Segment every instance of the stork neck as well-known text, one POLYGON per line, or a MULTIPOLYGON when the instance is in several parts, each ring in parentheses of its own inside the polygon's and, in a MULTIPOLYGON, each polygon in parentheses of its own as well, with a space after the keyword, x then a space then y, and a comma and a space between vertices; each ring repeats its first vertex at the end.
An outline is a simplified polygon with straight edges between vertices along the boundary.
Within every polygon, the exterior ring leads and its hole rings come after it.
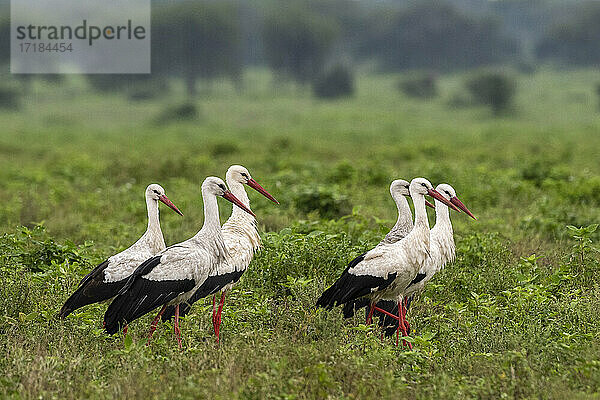
POLYGON ((436 225, 450 225, 450 223, 449 210, 447 206, 438 200, 436 198, 435 202, 436 218, 436 225))
POLYGON ((411 195, 415 209, 415 220, 414 224, 415 228, 420 228, 429 229, 429 224, 426 211, 425 202, 425 197, 419 193, 415 195, 411 195))
MULTIPOLYGON (((227 180, 227 184, 229 188, 233 195, 241 201, 244 205, 250 209, 250 202, 246 192, 243 184, 238 181, 231 179, 228 176, 227 180)), ((242 219, 254 219, 254 217, 237 206, 232 204, 232 211, 231 218, 242 219)))
POLYGON ((412 228, 413 224, 412 220, 412 216, 408 202, 405 196, 401 195, 392 196, 396 204, 398 212, 398 216, 397 221, 395 225, 392 230, 394 231, 399 230, 403 230, 408 233, 412 228))
POLYGON ((152 198, 147 196, 146 201, 148 218, 148 222, 147 231, 152 232, 160 231, 159 212, 158 201, 152 198))
POLYGON ((201 229, 196 236, 202 235, 214 235, 215 231, 220 233, 220 225, 219 212, 218 208, 217 199, 215 195, 211 193, 205 193, 204 190, 202 191, 204 214, 204 221, 203 225, 201 229))

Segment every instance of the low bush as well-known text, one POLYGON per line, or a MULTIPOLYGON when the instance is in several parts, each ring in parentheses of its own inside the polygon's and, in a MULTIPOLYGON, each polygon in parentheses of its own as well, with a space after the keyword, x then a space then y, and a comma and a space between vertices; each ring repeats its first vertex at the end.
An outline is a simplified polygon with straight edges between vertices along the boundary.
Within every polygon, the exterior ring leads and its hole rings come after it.
POLYGON ((398 85, 400 90, 409 97, 427 99, 437 96, 438 92, 436 76, 432 73, 422 73, 420 74, 415 74, 402 80, 398 85))
POLYGON ((500 72, 482 72, 468 79, 466 83, 466 87, 474 99, 481 104, 489 105, 495 114, 499 114, 504 111, 508 110, 515 94, 517 85, 515 80, 504 73, 500 72))
POLYGON ((172 122, 190 120, 196 120, 199 116, 199 112, 197 106, 193 103, 190 102, 181 104, 168 107, 161 113, 159 115, 155 121, 159 124, 164 124, 172 122))
POLYGON ((20 91, 15 88, 5 87, 0 87, 0 108, 3 109, 14 110, 19 108, 21 104, 21 95, 20 91))
POLYGON ((212 145, 211 152, 212 156, 224 156, 234 154, 238 152, 239 150, 238 146, 234 142, 222 141, 224 142, 219 142, 212 145))
POLYGON ((354 92, 354 78, 352 72, 346 66, 336 66, 318 78, 313 85, 313 90, 316 97, 323 98, 330 98, 328 99, 352 96, 354 92))
POLYGON ((306 214, 317 211, 320 217, 329 219, 338 218, 351 212, 351 206, 347 196, 341 194, 331 188, 318 186, 304 189, 297 193, 294 199, 294 204, 298 210, 306 214))

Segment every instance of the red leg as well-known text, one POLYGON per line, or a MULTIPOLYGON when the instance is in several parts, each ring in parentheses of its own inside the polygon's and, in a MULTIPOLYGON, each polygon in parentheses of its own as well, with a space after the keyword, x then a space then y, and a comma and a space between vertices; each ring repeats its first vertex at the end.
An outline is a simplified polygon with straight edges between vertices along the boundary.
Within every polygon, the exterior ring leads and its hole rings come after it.
POLYGON ((225 297, 225 292, 222 292, 217 313, 215 329, 216 339, 217 337, 217 343, 219 343, 220 335, 221 315, 224 303, 225 297))
POLYGON ((399 320, 399 317, 385 310, 378 307, 375 307, 374 309, 379 312, 389 316, 397 320, 399 320))
POLYGON ((373 301, 370 305, 370 309, 366 320, 366 324, 369 325, 371 324, 372 320, 372 316, 374 311, 376 307, 374 302, 373 301))
MULTIPOLYGON (((403 338, 406 335, 405 329, 404 308, 402 302, 397 303, 399 306, 398 311, 399 321, 398 330, 403 332, 402 333, 403 338)), ((402 340, 403 346, 406 346, 406 342, 404 339, 402 340)))
POLYGON ((155 318, 152 322, 150 328, 148 337, 147 346, 150 345, 151 338, 153 334, 157 327, 159 321, 161 317, 165 311, 168 305, 164 305, 155 318))
POLYGON ((181 333, 179 327, 179 305, 178 303, 175 307, 175 313, 174 332, 175 334, 178 342, 179 348, 182 349, 182 344, 181 333))
POLYGON ((122 332, 124 337, 125 335, 126 337, 128 330, 128 325, 124 325, 126 326, 124 327, 122 332))
POLYGON ((399 301, 398 304, 398 326, 396 330, 396 346, 400 345, 399 344, 399 338, 400 328, 402 320, 401 316, 402 312, 401 307, 403 307, 402 304, 403 303, 399 301))
MULTIPOLYGON (((402 330, 403 336, 408 336, 407 330, 406 329, 406 325, 407 323, 405 319, 405 309, 403 306, 403 304, 399 303, 399 314, 401 317, 400 323, 400 327, 402 330)), ((412 345, 410 342, 406 342, 403 338, 403 345, 409 347, 412 351, 412 345)))
POLYGON ((216 316, 216 294, 214 294, 212 300, 212 304, 213 306, 212 311, 212 315, 213 329, 217 329, 215 328, 216 316))
POLYGON ((406 320, 407 309, 404 305, 403 307, 404 319, 404 325, 407 336, 408 335, 410 334, 411 328, 409 323, 407 319, 406 320))

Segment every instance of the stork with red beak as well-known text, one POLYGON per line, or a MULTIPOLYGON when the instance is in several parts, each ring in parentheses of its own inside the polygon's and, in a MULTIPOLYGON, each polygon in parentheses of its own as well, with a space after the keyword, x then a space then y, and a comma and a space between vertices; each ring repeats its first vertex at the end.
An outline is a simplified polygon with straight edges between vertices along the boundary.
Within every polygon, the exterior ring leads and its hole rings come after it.
POLYGON ((362 297, 367 297, 371 305, 369 315, 369 320, 379 300, 395 300, 402 298, 403 292, 424 265, 429 256, 430 238, 430 231, 425 206, 425 196, 428 195, 448 206, 452 204, 433 188, 432 184, 424 178, 415 178, 410 183, 409 190, 415 209, 415 218, 414 227, 406 237, 394 243, 389 244, 383 243, 353 260, 335 283, 321 295, 316 305, 329 309, 337 305, 344 305, 362 297))
POLYGON ((151 184, 146 188, 145 193, 148 221, 147 230, 135 243, 125 250, 110 257, 100 264, 81 280, 78 288, 67 300, 59 312, 59 316, 64 319, 73 311, 86 305, 111 299, 121 290, 135 269, 145 260, 155 255, 166 248, 160 225, 158 201, 163 203, 179 214, 183 215, 179 209, 168 199, 163 188, 157 184, 151 184))
MULTIPOLYGON (((413 228, 413 223, 412 214, 407 199, 410 195, 409 189, 410 183, 403 179, 395 179, 390 185, 390 194, 396 205, 398 211, 398 215, 396 223, 379 244, 378 246, 396 243, 406 237, 413 228)), ((346 303, 343 308, 344 317, 347 318, 354 316, 356 310, 366 307, 370 305, 370 298, 364 297, 351 302, 346 303)), ((377 308, 387 309, 389 308, 394 309, 396 305, 395 301, 391 302, 381 301, 377 303, 377 308)), ((436 208, 433 204, 426 200, 424 201, 427 207, 436 208)), ((376 315, 383 318, 387 315, 376 312, 376 315)), ((369 311, 367 308, 367 315, 369 311)))
MULTIPOLYGON (((236 284, 248 267, 254 255, 260 248, 261 242, 256 223, 256 219, 251 215, 234 206, 230 218, 222 225, 222 232, 226 249, 228 253, 226 260, 215 269, 187 302, 180 305, 180 316, 184 315, 190 310, 192 303, 213 294, 213 328, 218 342, 219 342, 221 317, 226 292, 236 284), (217 292, 221 292, 220 300, 217 308, 216 301, 217 292)), ((250 201, 243 185, 247 185, 255 190, 276 204, 280 203, 258 183, 252 177, 247 169, 240 165, 231 165, 226 174, 226 181, 231 192, 250 210, 250 201)), ((171 319, 174 315, 174 306, 169 306, 162 316, 163 321, 171 319)))
MULTIPOLYGON (((448 263, 453 261, 455 257, 455 245, 453 237, 453 230, 450 218, 449 209, 445 203, 436 199, 435 203, 436 217, 436 225, 431 229, 430 238, 430 256, 415 277, 402 293, 403 303, 400 299, 392 309, 382 306, 387 317, 398 314, 398 318, 390 318, 395 321, 390 327, 386 322, 386 335, 391 336, 395 330, 397 337, 399 330, 403 331, 403 335, 407 337, 410 327, 406 321, 405 316, 413 296, 422 292, 427 282, 448 263), (404 316, 404 327, 400 326, 402 319, 404 316)), ((457 196, 454 188, 447 184, 441 184, 436 187, 437 191, 456 208, 461 210, 475 220, 476 218, 457 196)), ((390 317, 382 319, 389 321, 390 317)))

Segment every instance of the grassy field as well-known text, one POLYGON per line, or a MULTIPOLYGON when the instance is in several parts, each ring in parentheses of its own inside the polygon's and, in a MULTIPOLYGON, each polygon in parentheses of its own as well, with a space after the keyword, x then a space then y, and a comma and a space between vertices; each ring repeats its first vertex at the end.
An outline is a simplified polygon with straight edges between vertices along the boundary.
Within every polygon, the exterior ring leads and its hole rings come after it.
MULTIPOLYGON (((200 118, 191 121, 159 122, 167 107, 182 100, 177 92, 146 102, 131 102, 119 95, 96 96, 77 83, 35 86, 22 111, 0 113, 0 371, 0 398, 285 398, 600 398, 600 262, 597 248, 600 232, 571 231, 566 225, 583 227, 600 222, 600 107, 594 92, 598 71, 547 72, 518 76, 519 90, 512 113, 495 119, 487 108, 451 106, 462 91, 463 76, 442 76, 440 97, 428 103, 409 99, 396 90, 397 76, 359 77, 355 98, 325 103, 291 88, 273 89, 265 73, 250 72, 242 95, 223 83, 198 100, 200 118), (214 343, 208 299, 182 322, 184 352, 178 351, 170 325, 160 326, 151 347, 144 346, 150 315, 131 324, 128 338, 105 336, 101 322, 106 305, 92 305, 60 322, 53 317, 83 275, 96 264, 135 241, 146 227, 143 189, 151 182, 160 183, 185 215, 184 219, 163 208, 161 222, 167 245, 193 236, 203 222, 199 185, 208 174, 223 177, 228 165, 241 163, 282 203, 278 208, 254 192, 249 194, 260 225, 265 247, 228 298, 224 309, 220 347, 214 343), (343 320, 339 311, 326 312, 313 308, 317 297, 343 270, 347 262, 379 241, 397 217, 387 188, 391 179, 419 177, 452 184, 479 221, 453 215, 458 259, 437 276, 408 314, 416 333, 410 353, 378 338, 358 315, 355 320, 343 320)), ((220 201, 222 222, 232 207, 220 201)))

